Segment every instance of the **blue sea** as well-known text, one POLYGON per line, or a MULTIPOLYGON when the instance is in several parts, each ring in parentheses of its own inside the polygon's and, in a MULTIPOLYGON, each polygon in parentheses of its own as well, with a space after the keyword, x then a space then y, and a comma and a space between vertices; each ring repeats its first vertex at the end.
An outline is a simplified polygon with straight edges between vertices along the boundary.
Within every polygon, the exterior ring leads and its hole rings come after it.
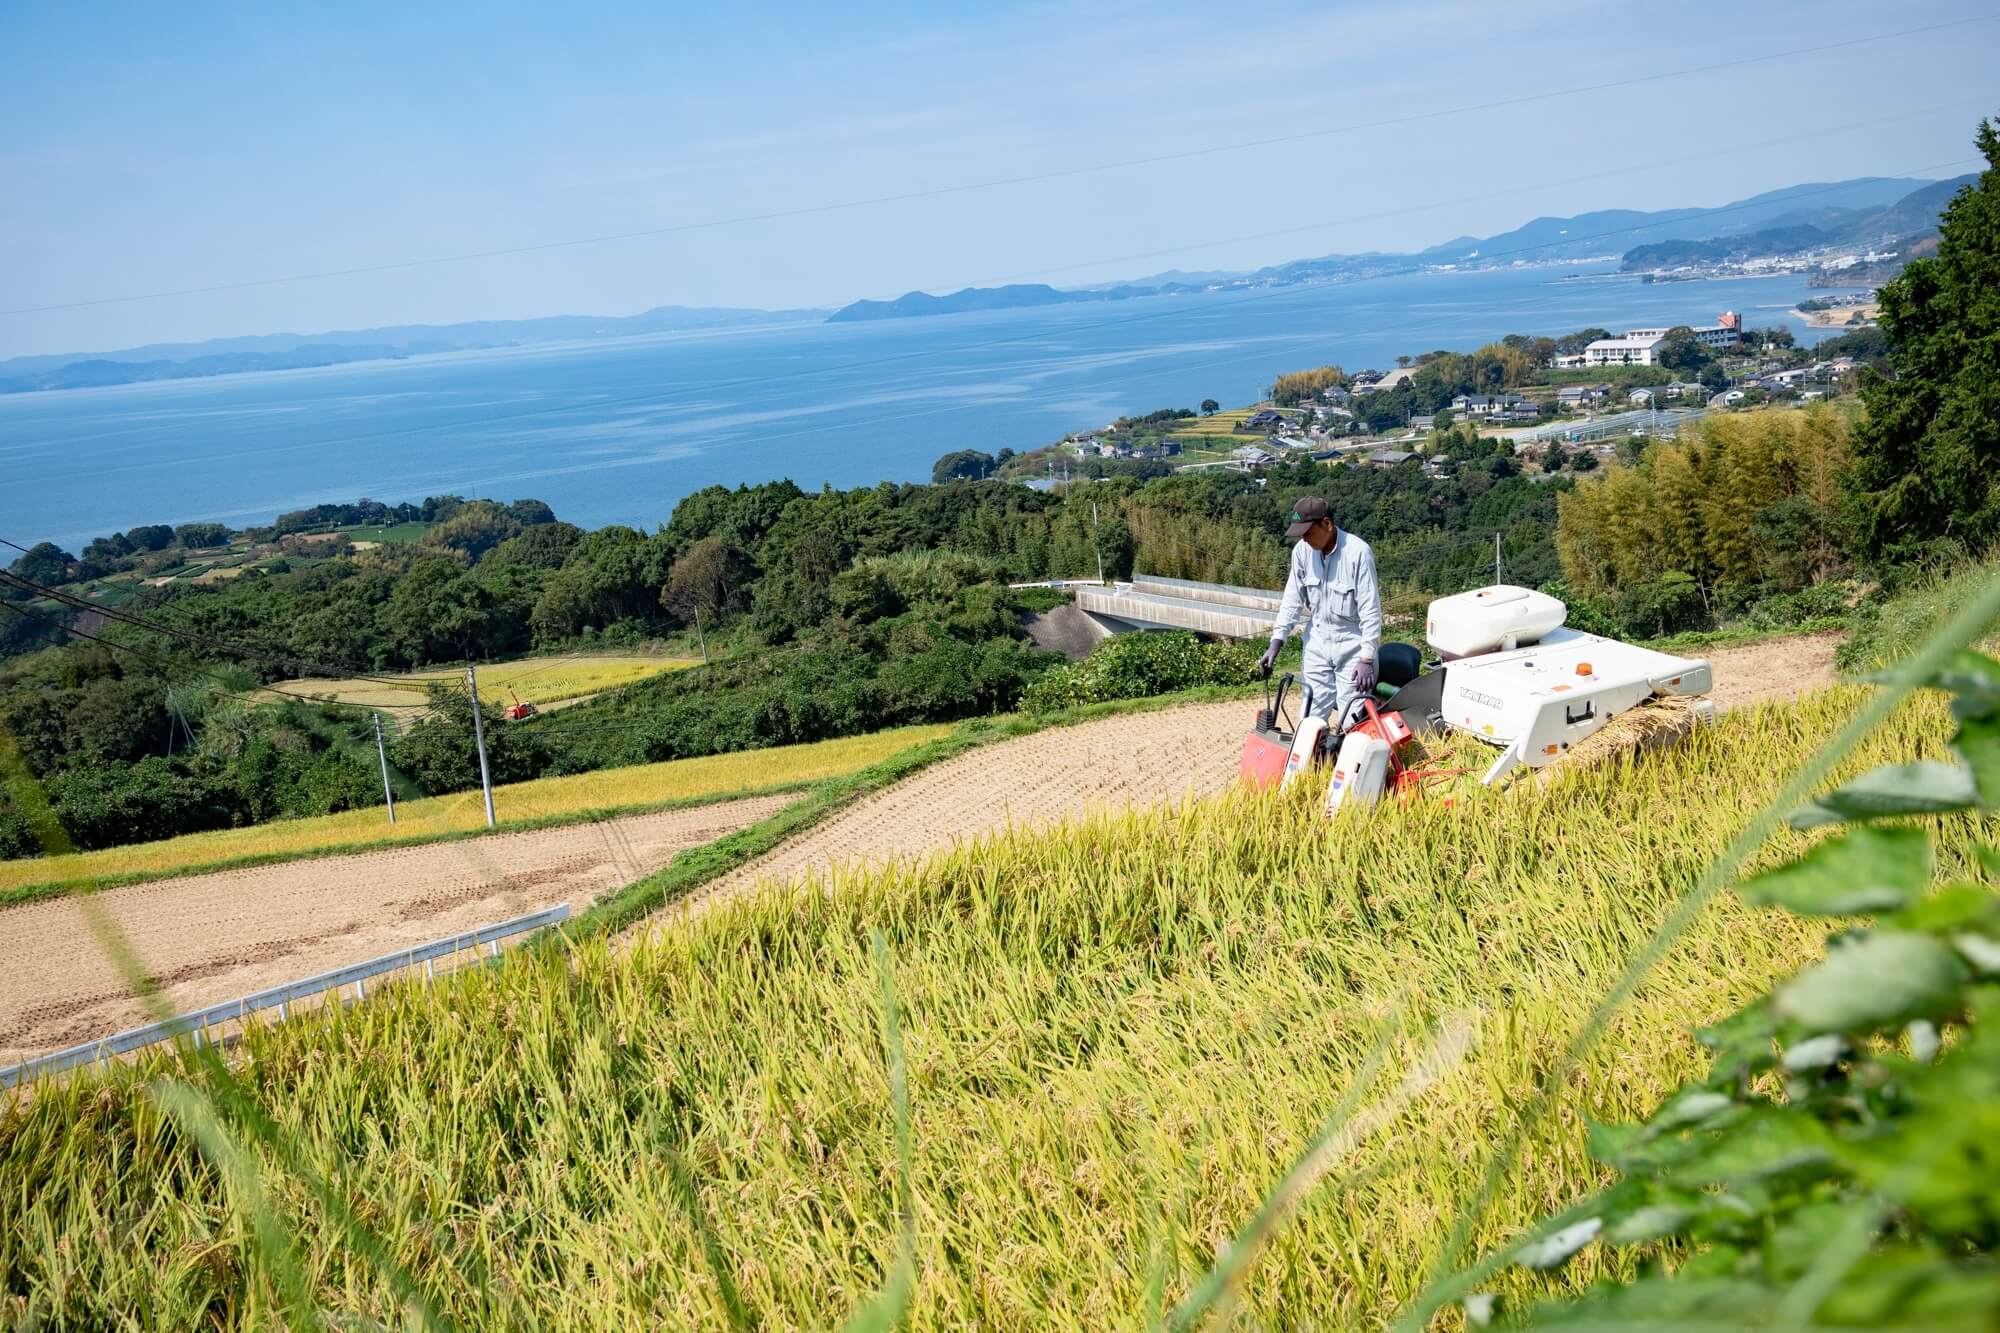
POLYGON ((1710 323, 1721 309, 1738 309, 1753 328, 1788 324, 1803 339, 1814 336, 1788 312, 1808 292, 1798 276, 1646 285, 1578 266, 1414 275, 1297 288, 1212 293, 965 315, 571 343, 199 380, 0 396, 0 536, 25 544, 51 539, 74 551, 90 537, 149 522, 221 521, 242 527, 309 504, 369 497, 391 503, 436 494, 546 499, 561 518, 588 527, 618 522, 647 530, 665 521, 680 498, 704 486, 790 478, 807 488, 928 479, 935 458, 957 448, 1026 450, 1122 415, 1216 399, 1229 406, 1256 400, 1278 372, 1320 364, 1388 368, 1399 354, 1469 349, 1510 332, 1555 335, 1578 328, 1710 323))

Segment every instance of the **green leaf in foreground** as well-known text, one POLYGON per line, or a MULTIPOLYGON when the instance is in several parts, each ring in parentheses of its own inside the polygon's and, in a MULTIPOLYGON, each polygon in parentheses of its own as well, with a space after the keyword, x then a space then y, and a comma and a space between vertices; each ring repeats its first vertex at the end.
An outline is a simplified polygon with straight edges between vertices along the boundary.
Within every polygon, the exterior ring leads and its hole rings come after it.
POLYGON ((1816 1167, 1831 1160, 1831 1137, 1818 1122, 1801 1113, 1772 1109, 1758 1109, 1734 1126, 1730 1133, 1714 1139, 1699 1156, 1669 1173, 1673 1183, 1686 1186, 1747 1183, 1805 1167, 1816 1167))
POLYGON ((1860 827, 1821 843, 1799 859, 1745 881, 1736 891, 1748 903, 1760 906, 1780 906, 1801 914, 1831 916, 1894 910, 1923 895, 1931 875, 1931 839, 1928 830, 1906 825, 1887 827, 1860 827))
POLYGON ((1780 988, 1775 997, 1776 1011, 1818 1033, 1871 1030, 1903 1024, 1913 1019, 1942 1017, 1956 1011, 1965 971, 1946 945, 1930 935, 1885 930, 1833 948, 1825 960, 1780 988))
POLYGON ((1787 819, 1794 828, 1804 829, 1831 823, 1945 813, 1966 809, 1977 804, 1979 795, 1972 772, 1961 766, 1935 761, 1923 761, 1880 767, 1793 812, 1787 819))
POLYGON ((1928 682, 1934 687, 1951 693, 1953 715, 1961 720, 1990 717, 2000 712, 2000 663, 1988 656, 1970 649, 1961 649, 1928 682))
POLYGON ((1983 716, 1963 721, 1951 747, 1967 765, 1974 779, 1982 803, 1990 807, 2000 804, 2000 717, 1983 716))

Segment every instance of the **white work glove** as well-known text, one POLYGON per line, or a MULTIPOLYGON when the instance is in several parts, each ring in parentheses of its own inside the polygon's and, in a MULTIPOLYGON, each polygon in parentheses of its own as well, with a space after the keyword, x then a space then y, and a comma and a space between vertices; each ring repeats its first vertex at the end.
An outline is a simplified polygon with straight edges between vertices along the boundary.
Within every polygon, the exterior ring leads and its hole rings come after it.
POLYGON ((1272 637, 1264 654, 1259 658, 1258 665, 1260 675, 1267 679, 1271 674, 1284 642, 1283 637, 1272 637))
POLYGON ((1379 678, 1378 662, 1371 658, 1358 661, 1353 670, 1353 679, 1358 691, 1365 695, 1372 695, 1379 678))

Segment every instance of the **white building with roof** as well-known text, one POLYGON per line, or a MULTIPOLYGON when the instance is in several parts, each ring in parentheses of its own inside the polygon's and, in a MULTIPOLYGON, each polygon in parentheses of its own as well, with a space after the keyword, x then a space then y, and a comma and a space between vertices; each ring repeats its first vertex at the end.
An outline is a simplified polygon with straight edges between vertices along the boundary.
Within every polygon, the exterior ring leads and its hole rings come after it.
POLYGON ((1646 330, 1615 337, 1595 340, 1588 344, 1584 353, 1587 366, 1593 367, 1611 365, 1653 365, 1664 342, 1664 334, 1646 330))

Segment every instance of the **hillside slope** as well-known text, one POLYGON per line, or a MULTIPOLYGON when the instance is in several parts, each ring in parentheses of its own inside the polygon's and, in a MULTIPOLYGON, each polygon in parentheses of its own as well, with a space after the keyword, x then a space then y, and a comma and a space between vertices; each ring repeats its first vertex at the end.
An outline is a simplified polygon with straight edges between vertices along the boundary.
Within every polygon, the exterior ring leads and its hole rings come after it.
MULTIPOLYGON (((1123 1328, 1145 1304, 1149 1271, 1173 1301, 1205 1270, 1351 1083, 1390 1014, 1407 1024, 1388 1049, 1392 1072, 1412 1068, 1441 1026, 1471 1038, 1379 1133, 1355 1133, 1249 1275, 1242 1317, 1256 1327, 1377 1326, 1421 1281, 1422 1264, 1539 1070, 1715 852, 1857 705, 1853 689, 1734 715, 1658 760, 1574 773, 1553 786, 1383 807, 1367 819, 1324 821, 1309 796, 1243 793, 1012 835, 883 872, 837 872, 828 892, 769 891, 730 897, 644 948, 532 952, 434 985, 387 988, 367 1005, 252 1031, 239 1053, 258 1100, 306 1163, 337 1178, 393 1254, 450 1316, 472 1326, 708 1328, 723 1321, 716 1266, 766 1326, 824 1325, 860 1305, 881 1282, 896 1242, 896 1158, 869 930, 884 931, 902 999, 914 1138, 915 1327, 1123 1328)), ((0 1269, 51 1323, 112 1323, 139 1291, 162 1325, 257 1323, 254 1250, 225 1263, 190 1263, 229 1221, 223 1185, 145 1091, 168 1057, 47 1088, 0 1120, 0 1269), (55 1253, 45 1239, 102 1225, 119 1240, 55 1253)), ((1820 947, 1822 923, 1754 912, 1718 899, 1640 989, 1568 1087, 1472 1239, 1483 1247, 1593 1187, 1580 1118, 1631 1118, 1703 1065, 1687 1027, 1727 1013, 1820 947)), ((389 1289, 287 1172, 265 1180, 305 1259, 316 1303, 391 1312, 389 1289)), ((1934 700, 1901 712, 1855 755, 1854 766, 1941 753, 1951 720, 1934 700)), ((1503 1285, 1575 1288, 1625 1261, 1592 1249, 1560 1274, 1503 1285)))
MULTIPOLYGON (((1253 706, 1241 703, 1206 704, 1044 732, 950 760, 850 809, 713 884, 695 898, 663 914, 668 920, 766 880, 794 881, 835 871, 916 859, 952 845, 1018 828, 1040 827, 1110 809, 1149 806, 1220 793, 1232 782, 1253 706)), ((1711 695, 1722 710, 1759 702, 1796 699, 1833 681, 1837 633, 1789 637, 1689 653, 1709 659, 1717 681, 1711 695)))

